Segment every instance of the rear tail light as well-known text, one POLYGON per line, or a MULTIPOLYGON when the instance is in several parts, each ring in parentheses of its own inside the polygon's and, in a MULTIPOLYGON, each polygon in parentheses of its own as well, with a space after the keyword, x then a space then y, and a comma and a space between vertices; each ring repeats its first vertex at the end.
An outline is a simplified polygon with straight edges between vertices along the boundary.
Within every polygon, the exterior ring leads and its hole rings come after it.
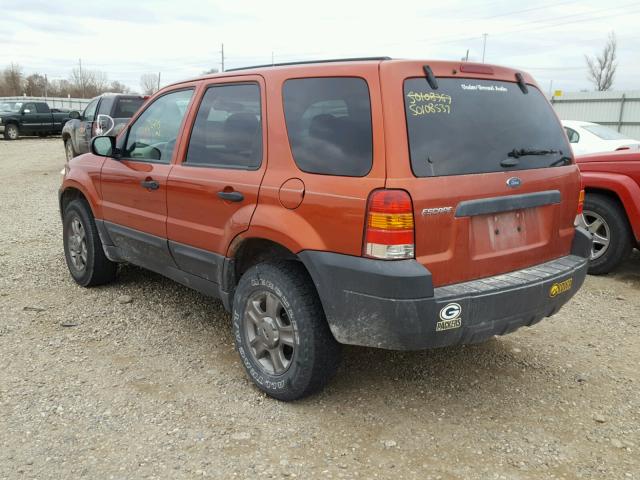
POLYGON ((363 249, 363 256, 374 258, 392 260, 414 258, 415 247, 414 232, 414 222, 412 202, 408 193, 403 190, 375 190, 369 197, 363 249))
POLYGON ((585 195, 585 191, 582 189, 579 194, 578 203, 577 214, 578 216, 582 215, 583 211, 585 195))

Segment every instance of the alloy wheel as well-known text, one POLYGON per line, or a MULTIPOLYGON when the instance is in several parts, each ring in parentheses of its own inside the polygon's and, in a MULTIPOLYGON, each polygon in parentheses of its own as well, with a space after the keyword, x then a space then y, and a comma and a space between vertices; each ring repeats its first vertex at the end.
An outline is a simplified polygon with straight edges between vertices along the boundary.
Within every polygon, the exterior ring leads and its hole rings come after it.
POLYGON ((280 375, 287 371, 292 362, 295 351, 295 332, 294 327, 281 301, 274 293, 267 291, 259 291, 250 296, 247 302, 244 317, 244 330, 251 354, 255 361, 270 375, 280 375))
POLYGON ((593 242, 591 254, 591 260, 599 259, 608 250, 611 239, 610 227, 604 218, 599 214, 593 211, 585 210, 582 216, 582 226, 592 234, 593 242))
POLYGON ((74 217, 71 222, 68 234, 68 241, 69 257, 74 268, 79 272, 84 272, 87 264, 87 246, 85 229, 82 223, 78 217, 74 217))

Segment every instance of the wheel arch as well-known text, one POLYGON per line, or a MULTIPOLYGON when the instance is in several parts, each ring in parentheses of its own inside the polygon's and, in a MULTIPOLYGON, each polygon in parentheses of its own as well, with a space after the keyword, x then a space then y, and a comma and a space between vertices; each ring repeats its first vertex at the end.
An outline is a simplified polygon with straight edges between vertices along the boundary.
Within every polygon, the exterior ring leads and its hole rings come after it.
POLYGON ((627 220, 631 228, 636 243, 640 243, 640 187, 630 178, 624 175, 614 174, 594 174, 590 172, 583 172, 582 174, 584 189, 586 194, 597 194, 605 196, 617 202, 624 212, 627 220))
POLYGON ((59 191, 59 208, 60 214, 64 219, 64 213, 66 208, 73 200, 80 199, 85 201, 91 211, 92 215, 96 218, 96 212, 88 194, 77 184, 69 184, 59 191))

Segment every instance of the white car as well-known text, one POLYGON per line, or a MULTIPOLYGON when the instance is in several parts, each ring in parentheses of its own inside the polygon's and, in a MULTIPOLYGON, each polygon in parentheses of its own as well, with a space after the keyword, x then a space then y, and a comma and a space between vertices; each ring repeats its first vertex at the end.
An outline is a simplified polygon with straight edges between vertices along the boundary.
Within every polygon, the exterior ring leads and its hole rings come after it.
POLYGON ((640 149, 640 142, 610 128, 596 123, 581 121, 562 120, 562 124, 565 129, 575 155, 581 155, 593 153, 632 149, 640 149))

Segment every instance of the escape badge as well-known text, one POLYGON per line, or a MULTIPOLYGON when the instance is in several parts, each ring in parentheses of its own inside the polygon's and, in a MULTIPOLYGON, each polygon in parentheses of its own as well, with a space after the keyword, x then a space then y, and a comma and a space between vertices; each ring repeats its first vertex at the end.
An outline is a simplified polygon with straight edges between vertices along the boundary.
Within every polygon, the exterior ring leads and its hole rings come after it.
POLYGON ((436 331, 441 331, 453 329, 461 327, 461 319, 462 307, 457 303, 450 303, 443 307, 440 311, 439 315, 440 319, 436 325, 436 331))
POLYGON ((559 295, 568 291, 572 289, 573 278, 568 279, 561 282, 554 283, 551 287, 549 291, 549 297, 553 298, 559 295))

